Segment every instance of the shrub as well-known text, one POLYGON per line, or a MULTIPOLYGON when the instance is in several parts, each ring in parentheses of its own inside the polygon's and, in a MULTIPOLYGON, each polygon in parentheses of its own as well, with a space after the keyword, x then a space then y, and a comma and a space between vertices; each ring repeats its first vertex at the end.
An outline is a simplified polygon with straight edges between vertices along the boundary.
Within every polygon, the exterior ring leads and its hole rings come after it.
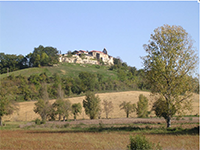
POLYGON ((134 136, 136 137, 130 137, 130 144, 126 147, 130 150, 148 150, 153 148, 153 144, 147 140, 144 136, 138 135, 134 136))
POLYGON ((35 119, 35 124, 39 125, 42 124, 40 119, 36 118, 38 119, 35 119))
POLYGON ((47 123, 45 122, 47 121, 43 121, 37 118, 38 119, 34 119, 36 120, 34 121, 36 125, 39 125, 47 123))

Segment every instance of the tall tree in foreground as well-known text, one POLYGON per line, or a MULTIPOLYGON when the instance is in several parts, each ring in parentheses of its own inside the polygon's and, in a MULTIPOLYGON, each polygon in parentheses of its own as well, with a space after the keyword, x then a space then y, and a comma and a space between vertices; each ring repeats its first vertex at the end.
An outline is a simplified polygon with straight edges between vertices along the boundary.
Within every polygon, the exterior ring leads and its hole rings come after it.
POLYGON ((124 109, 124 110, 126 114, 127 119, 128 118, 130 114, 136 110, 136 105, 135 104, 131 104, 131 102, 126 102, 124 101, 119 105, 120 109, 124 109))
POLYGON ((142 94, 140 94, 139 97, 139 101, 137 103, 137 109, 136 107, 137 114, 139 118, 143 118, 148 117, 148 99, 142 94))
POLYGON ((188 34, 182 27, 178 26, 173 26, 166 25, 159 27, 154 30, 154 34, 151 34, 149 44, 145 44, 144 48, 148 55, 142 58, 144 62, 144 67, 146 74, 146 78, 148 82, 151 86, 151 93, 159 93, 160 97, 157 102, 155 102, 153 109, 155 111, 156 115, 160 117, 164 117, 167 123, 167 127, 171 127, 171 119, 174 114, 180 115, 184 113, 184 110, 191 108, 191 101, 189 98, 192 94, 193 88, 190 77, 195 69, 198 61, 196 52, 193 47, 193 43, 188 34))
POLYGON ((86 116, 87 114, 90 118, 91 119, 96 119, 101 108, 100 107, 100 101, 101 101, 98 95, 96 97, 95 94, 92 92, 87 92, 86 95, 86 97, 83 101, 83 106, 85 109, 86 116))

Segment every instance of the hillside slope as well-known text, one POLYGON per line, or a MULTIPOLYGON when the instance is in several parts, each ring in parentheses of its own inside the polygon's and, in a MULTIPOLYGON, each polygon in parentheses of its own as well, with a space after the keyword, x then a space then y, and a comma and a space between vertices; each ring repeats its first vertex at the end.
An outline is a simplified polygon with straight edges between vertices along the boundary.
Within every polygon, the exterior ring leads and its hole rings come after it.
MULTIPOLYGON (((136 103, 139 99, 139 95, 142 94, 146 96, 149 100, 149 111, 151 108, 155 97, 151 96, 150 97, 150 92, 138 91, 128 91, 126 92, 122 92, 106 93, 102 93, 98 94, 102 102, 104 100, 112 101, 114 106, 114 111, 108 116, 111 118, 125 118, 126 116, 124 110, 120 110, 119 106, 122 101, 131 101, 132 103, 136 103)), ((26 121, 30 121, 40 117, 38 116, 40 115, 35 114, 33 110, 35 106, 34 103, 37 101, 33 101, 29 102, 20 102, 19 104, 20 108, 19 112, 12 115, 3 117, 3 120, 8 120, 15 121, 19 120, 26 121)), ((188 112, 187 115, 192 115, 199 114, 199 96, 198 94, 194 94, 192 98, 193 100, 193 111, 192 113, 188 112)), ((80 102, 82 105, 82 102, 85 97, 83 95, 82 97, 78 97, 70 98, 69 99, 72 103, 76 103, 80 102)), ((78 116, 77 119, 89 119, 89 117, 85 115, 84 109, 81 114, 81 115, 78 116)), ((105 118, 105 114, 103 111, 100 117, 105 118)), ((129 116, 132 117, 136 117, 136 113, 133 113, 129 116)), ((74 119, 73 118, 72 114, 69 118, 72 119, 74 119)), ((56 100, 52 100, 50 102, 52 103, 56 100)), ((150 114, 153 115, 153 114, 154 113, 150 114)))
MULTIPOLYGON (((86 64, 75 64, 65 63, 61 63, 56 66, 50 67, 39 67, 41 68, 36 67, 24 69, 12 72, 10 72, 9 75, 13 74, 13 75, 17 76, 21 74, 22 75, 28 77, 33 74, 40 74, 44 72, 49 76, 51 76, 55 73, 58 73, 61 77, 64 76, 72 76, 70 77, 78 76, 79 73, 83 71, 86 71, 92 73, 98 73, 103 75, 106 77, 110 77, 114 79, 117 78, 116 72, 114 71, 108 70, 108 66, 102 66, 86 64)), ((1 79, 7 76, 8 74, 6 73, 0 75, 0 79, 1 79)))

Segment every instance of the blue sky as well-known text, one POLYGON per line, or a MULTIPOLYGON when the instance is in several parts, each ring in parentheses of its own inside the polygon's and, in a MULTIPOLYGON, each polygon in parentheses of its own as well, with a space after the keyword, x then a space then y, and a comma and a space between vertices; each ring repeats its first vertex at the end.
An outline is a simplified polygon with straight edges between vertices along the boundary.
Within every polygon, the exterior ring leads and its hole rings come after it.
POLYGON ((135 1, 115 1, 89 2, 84 1, 80 2, 67 1, 53 2, 6 2, 0 1, 0 51, 9 54, 25 55, 33 51, 34 47, 38 47, 39 45, 55 47, 63 53, 65 53, 69 50, 97 50, 102 51, 104 47, 105 47, 110 55, 116 57, 118 56, 130 66, 134 66, 138 69, 143 68, 142 63, 141 56, 145 56, 146 54, 143 48, 143 44, 147 44, 154 29, 165 24, 182 26, 192 37, 195 42, 193 46, 199 49, 199 3, 196 1, 179 1, 175 2, 171 1, 166 2, 162 1, 145 1, 141 2, 135 1))

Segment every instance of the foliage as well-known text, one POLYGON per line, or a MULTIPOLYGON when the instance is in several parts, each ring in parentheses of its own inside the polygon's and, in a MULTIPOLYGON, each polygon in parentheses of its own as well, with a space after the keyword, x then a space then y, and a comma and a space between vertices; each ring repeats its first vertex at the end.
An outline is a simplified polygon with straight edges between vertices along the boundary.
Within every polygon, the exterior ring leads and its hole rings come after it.
POLYGON ((85 109, 86 116, 87 115, 91 118, 89 119, 93 119, 97 118, 98 114, 98 113, 100 110, 100 101, 101 101, 98 95, 96 97, 95 94, 91 92, 87 92, 86 95, 85 99, 83 101, 83 106, 85 109))
MULTIPOLYGON (((147 53, 147 56, 143 57, 147 82, 147 83, 151 85, 151 93, 159 93, 162 100, 157 103, 164 105, 165 113, 158 113, 161 114, 165 114, 165 119, 167 115, 166 123, 167 121, 167 127, 170 127, 171 123, 171 118, 175 112, 182 114, 186 109, 190 109, 191 100, 188 98, 193 94, 190 94, 194 91, 190 75, 195 71, 198 60, 197 55, 193 47, 193 43, 188 34, 182 27, 178 26, 174 26, 164 25, 154 30, 154 34, 151 34, 151 39, 147 45, 143 45, 147 53)), ((160 106, 156 105, 154 106, 160 106)))
POLYGON ((82 107, 80 103, 76 103, 72 105, 72 112, 74 116, 74 120, 76 120, 76 116, 81 113, 82 109, 82 107))
POLYGON ((126 114, 127 119, 128 118, 130 114, 136 110, 136 105, 135 104, 131 104, 131 102, 127 102, 123 101, 119 106, 122 111, 123 108, 126 114))
POLYGON ((58 113, 59 117, 59 121, 61 119, 61 115, 63 117, 63 121, 65 121, 66 116, 68 121, 69 114, 70 116, 71 108, 71 102, 68 100, 64 101, 63 99, 58 99, 52 104, 54 109, 55 109, 57 115, 58 113))
POLYGON ((1 96, 0 94, 0 126, 2 126, 2 117, 5 115, 9 115, 13 113, 13 112, 18 110, 19 109, 17 104, 12 100, 12 96, 8 95, 9 96, 3 95, 1 96))
POLYGON ((146 136, 141 135, 137 135, 134 137, 131 136, 130 139, 130 144, 126 147, 130 150, 148 150, 153 149, 158 150, 162 150, 162 148, 159 144, 155 145, 155 144, 149 141, 144 137, 146 136))
POLYGON ((34 49, 33 53, 29 53, 29 54, 25 56, 21 55, 17 55, 19 56, 12 54, 13 55, 8 54, 0 53, 0 74, 12 72, 17 70, 26 68, 30 67, 34 67, 47 66, 52 65, 58 63, 58 52, 56 48, 50 47, 44 47, 40 45, 38 48, 34 48, 34 49))
POLYGON ((39 114, 41 117, 43 122, 45 122, 47 118, 47 117, 49 114, 51 110, 51 104, 49 103, 49 99, 47 91, 47 87, 46 84, 42 84, 41 92, 42 96, 42 99, 39 99, 38 102, 35 103, 35 105, 34 112, 39 114))
POLYGON ((137 109, 136 107, 137 114, 139 118, 143 118, 148 117, 148 99, 142 94, 140 94, 139 97, 139 101, 137 103, 137 109))
POLYGON ((103 100, 103 110, 106 114, 106 118, 108 119, 108 116, 110 112, 112 112, 114 108, 113 105, 112 101, 107 102, 109 101, 105 100, 103 100))

